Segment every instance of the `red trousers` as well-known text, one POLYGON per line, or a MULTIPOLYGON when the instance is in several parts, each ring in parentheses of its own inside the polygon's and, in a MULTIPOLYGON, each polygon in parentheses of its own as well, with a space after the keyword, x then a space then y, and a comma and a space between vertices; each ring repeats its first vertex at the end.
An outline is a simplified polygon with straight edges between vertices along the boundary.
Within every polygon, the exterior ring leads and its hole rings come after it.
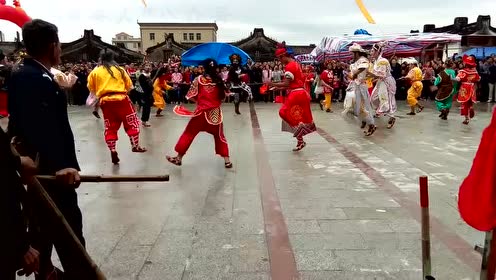
POLYGON ((184 155, 199 132, 206 132, 210 134, 214 137, 215 143, 215 150, 217 154, 223 157, 228 157, 229 153, 228 144, 223 131, 223 122, 218 125, 213 125, 207 122, 206 117, 203 113, 201 115, 194 117, 190 120, 183 133, 180 137, 175 147, 175 151, 180 155, 184 155))
POLYGON ((138 146, 138 141, 140 130, 140 122, 129 98, 125 98, 124 100, 118 101, 107 101, 101 104, 101 107, 104 119, 105 127, 105 140, 111 150, 115 149, 115 141, 118 140, 118 131, 122 123, 125 130, 131 140, 132 147, 138 146))
POLYGON ((473 118, 475 116, 475 112, 473 108, 473 102, 470 98, 468 101, 461 103, 461 115, 464 116, 468 116, 471 118, 473 118))

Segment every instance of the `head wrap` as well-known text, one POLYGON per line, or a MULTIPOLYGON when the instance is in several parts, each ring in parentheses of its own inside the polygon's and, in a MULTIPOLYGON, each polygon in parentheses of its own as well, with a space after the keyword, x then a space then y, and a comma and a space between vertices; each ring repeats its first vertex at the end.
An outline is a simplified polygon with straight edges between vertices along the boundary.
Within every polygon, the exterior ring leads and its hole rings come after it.
POLYGON ((462 59, 465 66, 470 67, 476 67, 476 65, 477 65, 475 60, 473 56, 464 55, 462 59))
POLYGON ((353 45, 349 47, 349 52, 358 52, 366 54, 369 53, 358 44, 357 43, 353 43, 353 45))
POLYGON ((378 53, 379 53, 379 56, 382 56, 383 52, 387 45, 387 41, 376 42, 372 47, 372 51, 373 50, 378 53))
POLYGON ((276 57, 280 57, 286 55, 288 55, 289 54, 284 42, 282 43, 277 45, 276 52, 275 50, 275 55, 276 57))
POLYGON ((241 56, 237 54, 233 54, 230 56, 229 57, 231 64, 241 64, 241 56))

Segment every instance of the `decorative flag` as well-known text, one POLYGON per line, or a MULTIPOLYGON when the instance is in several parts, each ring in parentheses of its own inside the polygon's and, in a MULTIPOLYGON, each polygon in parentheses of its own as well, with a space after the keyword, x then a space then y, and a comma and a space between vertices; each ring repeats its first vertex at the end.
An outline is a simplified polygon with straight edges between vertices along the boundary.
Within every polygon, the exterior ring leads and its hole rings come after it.
POLYGON ((496 158, 496 110, 494 110, 491 122, 487 128, 483 132, 480 144, 477 151, 469 174, 465 179, 459 189, 458 206, 460 214, 464 221, 472 227, 480 231, 489 231, 496 228, 496 158))
POLYGON ((364 5, 362 0, 355 0, 360 10, 369 23, 374 24, 376 23, 364 5))

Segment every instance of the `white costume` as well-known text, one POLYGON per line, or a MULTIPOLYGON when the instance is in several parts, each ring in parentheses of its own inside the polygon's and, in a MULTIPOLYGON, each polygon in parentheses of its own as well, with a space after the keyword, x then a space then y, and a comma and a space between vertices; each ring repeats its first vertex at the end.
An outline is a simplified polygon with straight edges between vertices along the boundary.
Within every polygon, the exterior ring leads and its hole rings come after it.
POLYGON ((372 72, 375 75, 379 77, 374 88, 371 96, 371 100, 373 105, 376 109, 376 114, 380 116, 381 115, 386 115, 394 119, 394 113, 396 112, 397 108, 395 97, 396 89, 396 83, 395 79, 391 76, 391 67, 389 61, 381 56, 380 55, 374 64, 372 72))

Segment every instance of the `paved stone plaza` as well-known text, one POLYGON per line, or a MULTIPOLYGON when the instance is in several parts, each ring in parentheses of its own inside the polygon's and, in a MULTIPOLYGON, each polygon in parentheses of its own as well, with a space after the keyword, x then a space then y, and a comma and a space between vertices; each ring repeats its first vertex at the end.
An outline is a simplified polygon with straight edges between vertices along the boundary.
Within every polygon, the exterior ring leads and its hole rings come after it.
POLYGON ((462 119, 455 108, 448 122, 438 119, 432 103, 417 117, 405 116, 408 109, 403 101, 399 101, 398 121, 392 130, 386 130, 386 119, 378 120, 379 129, 373 137, 365 138, 356 119, 340 116, 341 104, 335 105, 335 113, 324 113, 314 103, 314 116, 319 132, 306 137, 307 147, 299 153, 292 152, 295 142, 291 135, 280 131, 281 124, 277 104, 256 103, 253 107, 243 103, 241 116, 235 116, 232 105, 223 105, 225 129, 234 165, 233 170, 225 170, 222 159, 214 155, 213 138, 207 134, 200 134, 183 160, 183 167, 176 167, 166 162, 165 155, 173 153, 174 145, 189 119, 175 116, 168 107, 164 118, 151 118, 152 127, 142 130, 141 143, 150 150, 144 154, 132 154, 127 136, 121 131, 118 145, 121 161, 120 166, 113 166, 103 138, 103 122, 94 118, 86 108, 70 107, 70 116, 76 138, 78 154, 84 174, 171 174, 169 183, 141 183, 83 184, 79 190, 89 253, 110 279, 202 279, 233 279, 237 280, 276 279, 342 279, 346 280, 375 279, 422 279, 418 176, 429 175, 432 236, 433 275, 438 279, 478 279, 480 256, 473 252, 473 246, 483 240, 483 234, 470 228, 461 221, 457 209, 456 195, 459 185, 468 172, 483 129, 490 122, 489 104, 478 104, 478 115, 469 126, 461 125, 462 119))

